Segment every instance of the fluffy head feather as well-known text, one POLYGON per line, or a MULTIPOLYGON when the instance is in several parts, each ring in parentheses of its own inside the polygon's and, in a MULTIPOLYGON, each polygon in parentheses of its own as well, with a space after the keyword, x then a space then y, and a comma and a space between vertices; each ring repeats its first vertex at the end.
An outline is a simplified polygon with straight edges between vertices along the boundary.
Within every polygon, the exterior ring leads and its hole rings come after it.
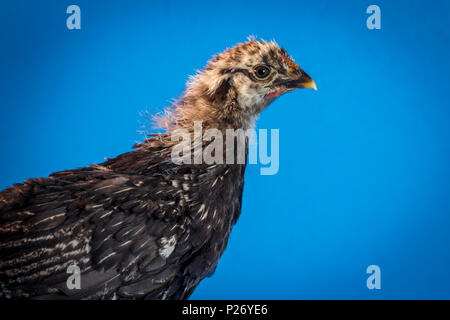
POLYGON ((184 94, 175 104, 173 109, 159 121, 160 126, 170 130, 179 127, 191 128, 193 121, 202 121, 204 126, 222 129, 227 128, 247 128, 252 126, 254 120, 259 114, 264 109, 280 95, 298 88, 317 88, 314 82, 285 51, 273 41, 258 41, 253 38, 213 57, 203 70, 198 71, 196 75, 191 77, 184 94))

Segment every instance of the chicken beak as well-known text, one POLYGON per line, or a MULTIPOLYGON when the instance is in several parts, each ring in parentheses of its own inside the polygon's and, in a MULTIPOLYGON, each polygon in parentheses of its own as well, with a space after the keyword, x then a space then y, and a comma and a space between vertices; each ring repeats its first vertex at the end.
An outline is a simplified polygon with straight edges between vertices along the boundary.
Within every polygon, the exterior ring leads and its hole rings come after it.
POLYGON ((289 89, 306 88, 311 88, 316 90, 317 92, 317 87, 314 81, 309 75, 304 72, 302 72, 301 76, 298 78, 294 80, 288 80, 284 82, 285 87, 289 89))
POLYGON ((280 82, 276 84, 282 88, 277 90, 270 93, 265 96, 266 98, 270 98, 277 97, 287 92, 289 92, 299 88, 312 88, 316 90, 317 92, 317 87, 315 83, 309 75, 302 71, 301 70, 301 74, 299 75, 294 79, 289 79, 280 82))

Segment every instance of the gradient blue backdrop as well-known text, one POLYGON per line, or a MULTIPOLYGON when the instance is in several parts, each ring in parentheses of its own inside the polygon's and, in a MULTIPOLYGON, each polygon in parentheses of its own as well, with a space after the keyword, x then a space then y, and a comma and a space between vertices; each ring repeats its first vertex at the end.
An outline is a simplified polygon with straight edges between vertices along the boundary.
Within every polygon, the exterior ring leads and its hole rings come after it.
POLYGON ((192 297, 196 299, 339 299, 450 298, 450 114, 449 93, 450 1, 221 1, 33 1, 0 2, 0 189, 30 177, 46 176, 55 171, 88 165, 130 150, 132 144, 142 139, 139 111, 158 112, 181 93, 188 76, 203 66, 208 58, 252 34, 265 39, 276 39, 316 81, 319 91, 300 90, 280 98, 261 114, 258 128, 280 128, 280 170, 276 176, 260 176, 258 166, 250 166, 247 172, 242 216, 233 231, 226 251, 213 277, 203 281, 192 297), (366 28, 366 7, 371 4, 380 5, 382 13, 382 30, 371 31, 366 28), (369 291, 366 287, 366 267, 372 264, 380 265, 382 273, 382 290, 369 291), (75 3, 81 7, 82 30, 69 31, 66 27, 66 7, 75 3))

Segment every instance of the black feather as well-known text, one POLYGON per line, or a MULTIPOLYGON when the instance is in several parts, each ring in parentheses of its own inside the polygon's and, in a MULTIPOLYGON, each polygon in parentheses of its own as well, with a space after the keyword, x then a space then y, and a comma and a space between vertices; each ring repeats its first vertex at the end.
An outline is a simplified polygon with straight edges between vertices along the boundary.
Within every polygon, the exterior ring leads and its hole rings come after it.
POLYGON ((119 156, 99 165, 54 173, 48 178, 31 179, 0 192, 0 297, 11 298, 58 299, 62 298, 79 299, 186 299, 202 279, 212 273, 224 249, 232 226, 239 215, 245 165, 176 165, 169 160, 170 153, 159 145, 154 148, 154 138, 136 150, 119 156), (75 263, 81 269, 81 289, 68 289, 66 283, 68 276, 67 267, 75 263))

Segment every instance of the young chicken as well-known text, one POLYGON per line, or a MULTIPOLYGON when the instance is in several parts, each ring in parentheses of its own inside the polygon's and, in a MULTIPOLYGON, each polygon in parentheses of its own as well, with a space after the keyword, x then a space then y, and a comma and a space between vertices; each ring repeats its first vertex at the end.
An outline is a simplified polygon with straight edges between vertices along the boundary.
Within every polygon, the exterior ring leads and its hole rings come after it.
POLYGON ((202 279, 212 274, 226 246, 229 235, 240 214, 246 163, 174 163, 171 156, 175 143, 171 136, 178 128, 193 133, 195 121, 201 121, 204 130, 214 128, 224 133, 226 129, 247 129, 252 127, 255 118, 278 96, 298 88, 316 88, 314 81, 294 62, 287 52, 275 43, 251 39, 217 55, 189 81, 183 95, 159 122, 167 132, 151 136, 132 151, 97 165, 55 173, 46 178, 31 179, 0 192, 0 298, 60 299, 187 299, 202 279), (67 286, 68 268, 75 265, 80 269, 80 289, 67 286))

